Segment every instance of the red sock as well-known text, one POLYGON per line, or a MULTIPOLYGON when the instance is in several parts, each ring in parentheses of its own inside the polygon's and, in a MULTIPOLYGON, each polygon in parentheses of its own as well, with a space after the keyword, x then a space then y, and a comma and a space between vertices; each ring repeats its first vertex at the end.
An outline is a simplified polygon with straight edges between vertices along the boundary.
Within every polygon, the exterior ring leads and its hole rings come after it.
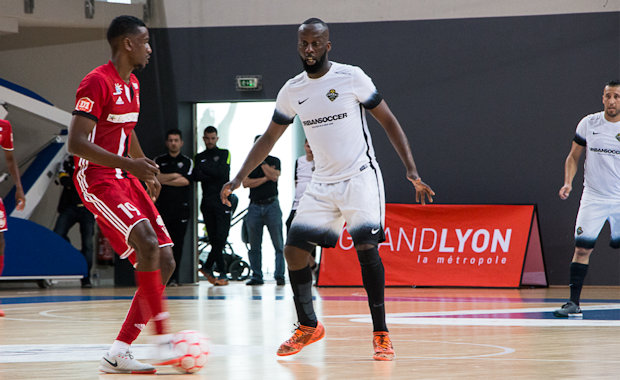
POLYGON ((143 307, 139 304, 143 303, 143 297, 139 294, 141 290, 140 288, 136 291, 127 315, 124 321, 120 331, 116 339, 123 342, 130 344, 136 339, 151 317, 150 311, 147 307, 143 307))
POLYGON ((137 337, 141 331, 152 317, 154 321, 156 334, 162 334, 166 332, 166 322, 168 318, 168 314, 165 310, 163 298, 163 293, 164 287, 161 281, 161 275, 159 270, 150 272, 136 271, 136 281, 138 285, 138 289, 135 294, 130 308, 117 339, 126 343, 131 344, 137 337))
POLYGON ((168 318, 168 313, 164 309, 164 303, 162 302, 164 285, 162 283, 160 270, 150 272, 136 271, 136 279, 138 286, 138 288, 142 290, 142 294, 152 317, 155 323, 155 333, 158 335, 165 333, 167 329, 165 324, 168 318))

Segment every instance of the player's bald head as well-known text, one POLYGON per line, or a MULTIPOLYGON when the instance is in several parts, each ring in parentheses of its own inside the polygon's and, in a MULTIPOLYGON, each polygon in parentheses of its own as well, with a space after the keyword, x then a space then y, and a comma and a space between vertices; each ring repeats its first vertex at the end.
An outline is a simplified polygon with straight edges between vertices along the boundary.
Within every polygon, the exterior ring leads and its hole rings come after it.
POLYGON ((318 18, 310 18, 306 20, 299 26, 298 31, 300 33, 307 30, 312 29, 318 33, 323 34, 325 38, 329 39, 329 27, 325 22, 318 18))

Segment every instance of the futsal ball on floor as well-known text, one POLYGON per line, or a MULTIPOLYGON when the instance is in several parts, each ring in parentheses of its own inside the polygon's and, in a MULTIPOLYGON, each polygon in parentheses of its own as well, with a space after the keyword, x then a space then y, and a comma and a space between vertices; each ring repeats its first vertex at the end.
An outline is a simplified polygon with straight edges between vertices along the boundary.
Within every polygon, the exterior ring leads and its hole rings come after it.
POLYGON ((207 357, 209 353, 208 344, 208 338, 199 332, 192 330, 184 330, 177 333, 173 336, 173 343, 175 351, 180 354, 180 361, 172 366, 179 371, 185 373, 194 373, 199 371, 203 368, 207 361, 207 357))

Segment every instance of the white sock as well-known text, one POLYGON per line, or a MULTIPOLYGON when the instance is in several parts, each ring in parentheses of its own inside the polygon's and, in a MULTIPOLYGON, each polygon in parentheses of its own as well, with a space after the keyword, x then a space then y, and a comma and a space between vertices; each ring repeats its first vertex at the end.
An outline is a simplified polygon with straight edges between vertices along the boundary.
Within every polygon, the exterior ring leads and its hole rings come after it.
POLYGON ((155 335, 154 338, 155 344, 165 344, 172 340, 172 334, 168 333, 166 334, 155 335))
POLYGON ((124 342, 117 340, 115 340, 112 345, 108 353, 112 356, 116 355, 120 353, 125 353, 129 350, 130 346, 130 345, 124 342))

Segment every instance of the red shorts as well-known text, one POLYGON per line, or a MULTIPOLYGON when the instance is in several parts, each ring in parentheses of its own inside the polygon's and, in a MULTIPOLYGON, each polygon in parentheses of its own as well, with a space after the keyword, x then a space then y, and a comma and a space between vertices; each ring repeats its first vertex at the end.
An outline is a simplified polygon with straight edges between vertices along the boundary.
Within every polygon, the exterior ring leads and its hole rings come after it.
POLYGON ((0 197, 0 232, 8 231, 7 230, 7 217, 4 205, 2 200, 0 197))
POLYGON ((133 227, 138 223, 144 220, 148 220, 156 233, 160 247, 174 245, 165 226, 162 218, 141 183, 135 177, 119 180, 114 180, 88 185, 82 181, 82 187, 77 186, 85 205, 94 215, 103 235, 108 239, 112 247, 121 258, 128 258, 132 264, 136 265, 136 256, 134 250, 128 243, 128 238, 133 227))

